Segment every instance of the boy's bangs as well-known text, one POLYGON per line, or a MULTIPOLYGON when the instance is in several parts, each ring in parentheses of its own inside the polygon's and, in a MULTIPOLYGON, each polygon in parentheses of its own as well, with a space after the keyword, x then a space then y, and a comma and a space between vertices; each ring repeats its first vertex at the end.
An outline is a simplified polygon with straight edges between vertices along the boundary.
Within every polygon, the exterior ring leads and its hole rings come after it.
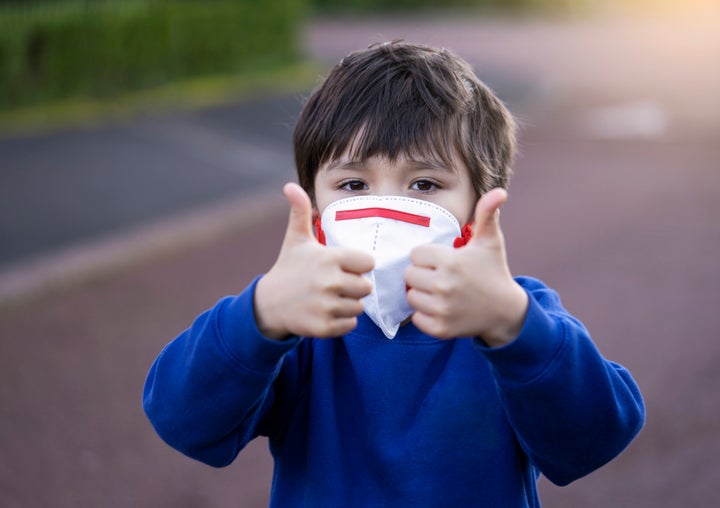
POLYGON ((455 161, 458 155, 459 122, 457 118, 439 119, 426 110, 413 112, 414 119, 389 112, 378 117, 368 114, 361 123, 361 127, 353 131, 350 127, 358 125, 353 123, 338 127, 335 132, 339 134, 325 156, 321 164, 344 157, 357 161, 364 161, 373 156, 382 156, 394 162, 400 156, 431 161, 455 171, 455 161))

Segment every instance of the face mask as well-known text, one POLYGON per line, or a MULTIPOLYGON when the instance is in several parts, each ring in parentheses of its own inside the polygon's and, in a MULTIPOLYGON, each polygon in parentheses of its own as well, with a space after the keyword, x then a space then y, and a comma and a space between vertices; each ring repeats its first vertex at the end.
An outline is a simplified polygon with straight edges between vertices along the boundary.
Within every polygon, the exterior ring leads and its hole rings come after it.
POLYGON ((319 241, 329 246, 341 246, 361 250, 372 255, 375 260, 374 270, 365 275, 372 281, 372 293, 363 299, 364 311, 383 332, 388 339, 394 338, 402 322, 411 316, 414 311, 407 301, 404 273, 410 263, 409 254, 414 247, 426 244, 438 244, 458 247, 465 244, 470 236, 470 224, 461 230, 458 222, 448 210, 427 201, 397 196, 358 196, 340 200, 331 204, 324 210, 316 227, 319 241))

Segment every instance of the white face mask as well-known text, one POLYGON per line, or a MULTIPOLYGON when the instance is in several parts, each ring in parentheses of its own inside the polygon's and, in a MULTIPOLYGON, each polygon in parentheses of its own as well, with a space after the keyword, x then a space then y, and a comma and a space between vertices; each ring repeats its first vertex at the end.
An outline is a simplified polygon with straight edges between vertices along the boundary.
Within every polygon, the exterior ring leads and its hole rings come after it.
POLYGON ((404 272, 410 264, 409 254, 414 247, 426 244, 461 245, 465 243, 461 238, 461 229, 457 220, 448 210, 427 201, 398 196, 356 196, 333 202, 323 211, 320 221, 319 240, 329 246, 341 246, 361 250, 372 255, 375 260, 374 270, 365 275, 372 281, 372 293, 363 299, 364 311, 383 332, 388 339, 393 339, 402 323, 415 311, 407 302, 404 272))

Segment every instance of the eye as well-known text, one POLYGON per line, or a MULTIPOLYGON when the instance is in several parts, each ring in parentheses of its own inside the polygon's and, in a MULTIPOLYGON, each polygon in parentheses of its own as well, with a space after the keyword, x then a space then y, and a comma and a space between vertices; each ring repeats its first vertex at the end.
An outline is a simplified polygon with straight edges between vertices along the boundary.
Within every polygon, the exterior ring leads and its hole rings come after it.
POLYGON ((367 190, 368 186, 364 182, 360 180, 348 180, 340 183, 339 189, 351 192, 357 192, 367 190))
POLYGON ((431 180, 425 179, 420 179, 413 182, 410 189, 416 190, 422 192, 429 192, 434 190, 438 188, 437 184, 431 180))

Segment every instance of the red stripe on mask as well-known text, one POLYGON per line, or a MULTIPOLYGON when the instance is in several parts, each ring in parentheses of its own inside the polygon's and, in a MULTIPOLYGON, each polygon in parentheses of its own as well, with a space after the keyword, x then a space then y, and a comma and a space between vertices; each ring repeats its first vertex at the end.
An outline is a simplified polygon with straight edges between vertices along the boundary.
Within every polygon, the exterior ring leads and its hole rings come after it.
POLYGON ((430 217, 400 211, 386 208, 372 207, 374 208, 366 208, 362 209, 337 211, 335 218, 337 221, 363 218, 378 217, 396 220, 414 224, 425 227, 429 227, 430 223, 430 217))

